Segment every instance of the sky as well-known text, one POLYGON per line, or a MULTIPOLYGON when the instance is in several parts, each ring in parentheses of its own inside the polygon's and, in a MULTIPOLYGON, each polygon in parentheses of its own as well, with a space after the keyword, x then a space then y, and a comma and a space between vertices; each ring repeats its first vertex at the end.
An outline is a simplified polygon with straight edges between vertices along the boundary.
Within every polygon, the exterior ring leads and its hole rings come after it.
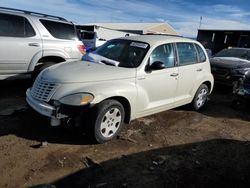
POLYGON ((7 7, 39 12, 63 17, 78 24, 108 22, 146 22, 165 22, 169 24, 181 35, 188 37, 196 37, 198 28, 203 29, 227 29, 250 30, 250 5, 249 0, 209 0, 207 1, 193 0, 117 0, 0 0, 0 7, 7 7))

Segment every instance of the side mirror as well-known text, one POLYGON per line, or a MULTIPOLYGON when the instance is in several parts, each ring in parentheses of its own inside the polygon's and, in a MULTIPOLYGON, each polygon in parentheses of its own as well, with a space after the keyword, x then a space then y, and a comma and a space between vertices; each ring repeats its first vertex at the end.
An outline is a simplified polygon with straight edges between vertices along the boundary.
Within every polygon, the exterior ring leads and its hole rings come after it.
POLYGON ((150 67, 150 70, 158 70, 165 69, 166 68, 164 63, 160 61, 155 61, 157 62, 153 62, 150 67))
POLYGON ((244 80, 249 80, 250 78, 250 71, 247 71, 244 76, 244 80))

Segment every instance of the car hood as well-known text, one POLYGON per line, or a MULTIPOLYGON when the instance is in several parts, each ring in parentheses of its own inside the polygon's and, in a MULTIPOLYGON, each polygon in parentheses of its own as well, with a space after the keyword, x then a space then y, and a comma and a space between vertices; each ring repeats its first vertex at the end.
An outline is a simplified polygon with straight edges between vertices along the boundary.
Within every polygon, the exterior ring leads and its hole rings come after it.
POLYGON ((77 62, 72 62, 62 63, 52 66, 44 70, 40 73, 39 77, 47 81, 57 83, 64 83, 89 82, 104 81, 122 79, 134 78, 136 75, 136 69, 134 68, 126 68, 113 66, 109 65, 94 63, 86 61, 75 61, 77 62))
POLYGON ((211 66, 214 67, 219 67, 232 69, 237 68, 241 68, 250 67, 250 61, 248 60, 232 57, 214 57, 210 59, 211 66))

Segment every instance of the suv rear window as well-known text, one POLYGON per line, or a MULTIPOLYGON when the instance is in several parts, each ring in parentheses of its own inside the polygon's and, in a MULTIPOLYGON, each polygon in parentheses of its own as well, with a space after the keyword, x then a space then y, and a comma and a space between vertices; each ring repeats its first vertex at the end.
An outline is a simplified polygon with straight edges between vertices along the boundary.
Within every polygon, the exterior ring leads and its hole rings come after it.
POLYGON ((21 16, 12 15, 6 14, 1 14, 0 12, 0 36, 13 37, 30 37, 35 36, 35 32, 31 25, 27 19, 21 16))
POLYGON ((76 32, 75 30, 75 26, 72 24, 70 24, 58 22, 47 20, 40 20, 41 22, 44 26, 49 32, 52 36, 59 39, 74 40, 77 38, 76 32))

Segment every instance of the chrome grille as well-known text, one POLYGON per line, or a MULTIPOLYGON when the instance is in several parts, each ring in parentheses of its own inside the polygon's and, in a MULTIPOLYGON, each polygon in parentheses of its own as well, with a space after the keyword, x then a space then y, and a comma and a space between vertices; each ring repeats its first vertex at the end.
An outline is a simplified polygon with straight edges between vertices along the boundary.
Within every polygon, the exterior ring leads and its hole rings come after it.
POLYGON ((58 84, 52 83, 45 81, 38 77, 32 87, 31 92, 32 97, 38 100, 39 100, 43 101, 48 102, 54 93, 58 86, 58 84))

